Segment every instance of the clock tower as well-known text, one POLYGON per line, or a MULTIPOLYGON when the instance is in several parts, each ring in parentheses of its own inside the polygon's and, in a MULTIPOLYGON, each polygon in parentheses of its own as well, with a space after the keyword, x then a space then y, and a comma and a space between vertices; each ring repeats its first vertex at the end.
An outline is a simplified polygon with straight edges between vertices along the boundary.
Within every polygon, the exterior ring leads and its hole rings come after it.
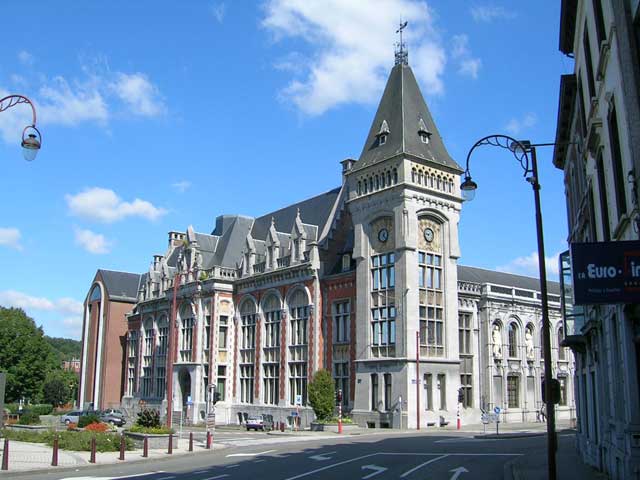
POLYGON ((444 417, 447 421, 455 421, 460 374, 458 339, 457 264, 459 256, 458 225, 462 202, 459 187, 459 176, 463 171, 448 153, 408 63, 406 52, 401 46, 359 159, 346 174, 349 189, 348 205, 354 224, 354 257, 356 261, 356 390, 353 416, 359 423, 372 422, 381 426, 413 428, 419 423, 421 428, 444 417))

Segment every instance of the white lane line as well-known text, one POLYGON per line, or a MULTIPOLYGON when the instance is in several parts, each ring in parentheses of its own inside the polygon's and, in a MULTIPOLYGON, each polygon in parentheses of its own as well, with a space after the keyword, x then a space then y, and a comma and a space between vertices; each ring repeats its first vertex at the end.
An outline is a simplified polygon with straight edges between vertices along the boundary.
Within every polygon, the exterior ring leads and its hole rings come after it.
POLYGON ((277 451, 278 450, 268 450, 263 452, 247 453, 241 453, 229 454, 225 456, 227 457, 251 457, 256 456, 263 455, 277 451))
MULTIPOLYGON (((171 480, 176 478, 176 476, 168 476, 166 477, 162 477, 156 480, 171 480)), ((123 478, 128 478, 126 477, 120 477, 123 478)))
POLYGON ((400 478, 404 478, 423 467, 431 463, 435 462, 439 460, 447 457, 448 455, 445 454, 427 461, 409 470, 401 475, 400 478))
MULTIPOLYGON (((447 453, 448 456, 521 456, 525 454, 519 453, 447 453)), ((408 456, 437 456, 442 455, 442 452, 430 453, 426 453, 418 452, 420 453, 400 452, 379 452, 371 455, 385 455, 408 456)))
POLYGON ((236 468, 240 466, 239 464, 234 464, 224 467, 228 469, 235 468, 236 468))
POLYGON ((207 470, 201 470, 199 471, 192 472, 195 474, 199 474, 206 473, 209 471, 207 470))
POLYGON ((257 459, 256 461, 255 459, 253 463, 261 463, 265 461, 266 460, 261 459, 257 459))
POLYGON ((353 462, 367 458, 377 455, 377 453, 373 453, 347 460, 323 467, 291 477, 290 477, 285 480, 295 480, 301 478, 335 467, 353 462))
POLYGON ((203 480, 214 480, 230 476, 227 474, 223 474, 216 476, 207 478, 203 480))

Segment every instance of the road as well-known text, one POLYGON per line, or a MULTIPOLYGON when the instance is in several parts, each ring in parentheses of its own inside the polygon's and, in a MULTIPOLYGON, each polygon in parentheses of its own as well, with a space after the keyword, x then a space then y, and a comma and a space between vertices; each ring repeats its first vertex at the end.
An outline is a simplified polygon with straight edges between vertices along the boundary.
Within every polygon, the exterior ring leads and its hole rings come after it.
POLYGON ((367 479, 380 480, 439 480, 502 479, 505 464, 526 453, 545 450, 545 437, 529 437, 505 440, 474 439, 470 435, 451 433, 441 434, 393 433, 362 434, 358 436, 306 438, 288 436, 282 437, 269 436, 262 433, 231 432, 219 434, 217 440, 227 444, 227 448, 195 455, 169 456, 160 460, 104 465, 74 472, 61 472, 50 469, 40 474, 28 475, 31 480, 51 480, 70 479, 97 480, 134 478, 138 480, 238 480, 250 479, 273 480, 367 479))

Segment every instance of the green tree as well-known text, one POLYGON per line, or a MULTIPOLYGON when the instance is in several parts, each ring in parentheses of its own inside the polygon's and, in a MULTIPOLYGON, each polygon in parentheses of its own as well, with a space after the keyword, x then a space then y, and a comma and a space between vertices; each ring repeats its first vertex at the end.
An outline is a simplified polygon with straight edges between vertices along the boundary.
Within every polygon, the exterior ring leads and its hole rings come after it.
POLYGON ((70 389, 68 384, 59 376, 55 376, 50 378, 44 383, 43 392, 44 401, 55 406, 59 406, 65 404, 69 400, 70 394, 70 389))
POLYGON ((44 338, 42 328, 36 326, 34 320, 27 316, 22 309, 0 307, 0 371, 6 372, 6 388, 5 395, 7 402, 12 402, 24 397, 35 403, 42 398, 43 385, 48 373, 61 367, 57 364, 56 356, 44 338))
POLYGON ((335 392, 334 381, 329 371, 323 369, 316 372, 308 387, 309 401, 316 415, 319 420, 326 420, 331 418, 333 414, 335 401, 335 392))

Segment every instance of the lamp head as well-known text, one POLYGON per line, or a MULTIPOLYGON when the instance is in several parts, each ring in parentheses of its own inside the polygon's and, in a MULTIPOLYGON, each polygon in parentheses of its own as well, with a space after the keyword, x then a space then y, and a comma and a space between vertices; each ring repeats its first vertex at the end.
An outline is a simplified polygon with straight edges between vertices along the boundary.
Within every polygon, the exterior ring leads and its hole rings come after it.
POLYGON ((23 149, 23 153, 25 160, 29 161, 33 161, 36 157, 38 152, 41 147, 41 138, 40 133, 34 125, 25 127, 23 134, 21 145, 23 149), (32 130, 27 134, 28 130, 32 130))
POLYGON ((460 186, 462 197, 464 201, 470 201, 474 199, 477 188, 477 184, 472 180, 470 175, 466 175, 464 181, 460 186))

